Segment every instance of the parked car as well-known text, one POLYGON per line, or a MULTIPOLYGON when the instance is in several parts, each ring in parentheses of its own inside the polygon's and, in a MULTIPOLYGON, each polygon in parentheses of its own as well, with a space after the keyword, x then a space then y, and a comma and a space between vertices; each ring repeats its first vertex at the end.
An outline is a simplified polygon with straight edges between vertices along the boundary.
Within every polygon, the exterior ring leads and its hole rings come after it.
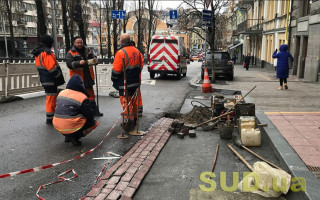
MULTIPOLYGON (((234 64, 228 52, 227 52, 218 51, 213 53, 214 57, 215 73, 215 77, 222 76, 226 76, 231 80, 233 80, 234 74, 234 64)), ((201 79, 205 78, 204 77, 204 68, 207 68, 208 70, 209 77, 212 77, 212 52, 207 52, 206 59, 202 64, 201 69, 201 79)))

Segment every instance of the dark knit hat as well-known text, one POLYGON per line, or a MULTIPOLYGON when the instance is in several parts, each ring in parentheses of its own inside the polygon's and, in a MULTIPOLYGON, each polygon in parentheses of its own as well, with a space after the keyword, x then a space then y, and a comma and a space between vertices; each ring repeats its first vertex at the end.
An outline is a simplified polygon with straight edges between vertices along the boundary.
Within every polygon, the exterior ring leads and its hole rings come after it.
POLYGON ((75 42, 75 40, 80 39, 78 38, 83 39, 79 36, 77 36, 73 38, 73 42, 75 42))
POLYGON ((53 38, 49 35, 41 35, 40 38, 39 42, 43 44, 47 47, 50 48, 52 47, 54 42, 53 38))

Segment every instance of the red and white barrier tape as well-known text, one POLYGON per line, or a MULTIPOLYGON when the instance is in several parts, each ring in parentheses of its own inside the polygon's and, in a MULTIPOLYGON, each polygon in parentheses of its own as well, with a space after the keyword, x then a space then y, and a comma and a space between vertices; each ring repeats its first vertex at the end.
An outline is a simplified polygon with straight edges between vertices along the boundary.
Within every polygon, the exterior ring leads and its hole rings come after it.
MULTIPOLYGON (((50 168, 66 163, 68 163, 74 160, 76 160, 85 156, 89 154, 95 150, 103 143, 114 128, 118 123, 121 117, 122 113, 124 113, 125 110, 124 109, 114 125, 111 128, 108 132, 104 137, 100 143, 93 148, 86 152, 80 155, 69 160, 63 161, 58 163, 50 164, 33 168, 28 169, 19 171, 2 174, 0 174, 0 179, 14 176, 18 175, 23 174, 34 172, 50 168)), ((135 96, 137 92, 134 93, 133 97, 135 96)), ((131 100, 128 105, 129 107, 131 103, 131 100)))
POLYGON ((41 185, 38 189, 36 194, 39 199, 41 200, 45 200, 44 198, 40 197, 40 195, 39 194, 41 189, 46 187, 47 186, 62 182, 67 181, 69 181, 73 179, 78 177, 78 174, 73 170, 75 169, 70 169, 58 175, 58 177, 60 180, 45 184, 41 185), (62 176, 68 173, 71 173, 69 172, 73 172, 74 176, 69 178, 66 178, 62 176))

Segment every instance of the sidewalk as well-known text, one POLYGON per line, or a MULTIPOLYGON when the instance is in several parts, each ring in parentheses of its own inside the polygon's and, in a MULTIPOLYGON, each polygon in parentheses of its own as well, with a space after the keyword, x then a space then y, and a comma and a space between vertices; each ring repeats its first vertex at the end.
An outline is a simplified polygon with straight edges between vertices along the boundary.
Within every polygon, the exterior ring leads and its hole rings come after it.
MULTIPOLYGON (((320 112, 309 113, 299 112, 266 112, 265 114, 269 117, 272 122, 295 151, 304 162, 311 171, 316 171, 316 167, 319 172, 320 170, 320 112)), ((320 173, 318 177, 320 181, 320 173)))
MULTIPOLYGON (((220 182, 221 173, 226 172, 227 176, 225 184, 230 187, 233 185, 232 172, 240 172, 238 180, 242 180, 242 172, 249 172, 245 165, 227 148, 227 144, 232 144, 233 140, 221 140, 216 130, 209 132, 205 132, 200 128, 196 129, 197 137, 180 139, 175 135, 171 135, 167 130, 173 119, 161 118, 135 146, 114 165, 109 169, 100 181, 86 196, 85 200, 102 199, 168 199, 181 200, 190 199, 194 200, 207 199, 267 199, 257 195, 248 193, 226 192, 221 191, 220 182), (217 190, 210 192, 203 192, 198 189, 200 184, 204 184, 200 179, 200 174, 211 169, 217 143, 220 148, 214 173, 217 190)), ((254 91, 247 100, 256 104, 256 117, 260 123, 268 123, 267 127, 261 128, 262 140, 262 147, 249 148, 266 159, 286 170, 294 177, 303 177, 306 181, 306 192, 290 192, 286 195, 282 195, 277 199, 317 199, 320 195, 320 182, 309 170, 306 166, 319 167, 320 137, 320 113, 309 113, 319 108, 317 101, 310 109, 307 102, 298 109, 299 113, 292 113, 296 108, 292 106, 296 102, 290 102, 281 105, 281 111, 274 102, 274 98, 268 99, 261 99, 261 95, 282 95, 288 98, 292 94, 297 95, 299 91, 305 91, 320 92, 319 85, 312 85, 306 84, 296 77, 289 78, 289 91, 276 91, 278 83, 272 72, 268 72, 255 68, 245 72, 238 68, 238 72, 246 75, 235 77, 241 82, 229 82, 223 80, 213 84, 214 88, 224 89, 241 90, 243 95, 254 85, 264 89, 261 93, 254 91), (240 80, 247 80, 245 84, 240 80), (261 108, 269 112, 260 111, 261 108)), ((199 87, 201 84, 199 80, 194 79, 191 84, 195 89, 188 94, 180 112, 184 114, 192 109, 191 101, 195 99, 209 106, 211 94, 202 94, 199 87), (204 99, 194 98, 200 96, 204 99)), ((251 165, 259 160, 244 150, 238 148, 236 149, 251 165)))

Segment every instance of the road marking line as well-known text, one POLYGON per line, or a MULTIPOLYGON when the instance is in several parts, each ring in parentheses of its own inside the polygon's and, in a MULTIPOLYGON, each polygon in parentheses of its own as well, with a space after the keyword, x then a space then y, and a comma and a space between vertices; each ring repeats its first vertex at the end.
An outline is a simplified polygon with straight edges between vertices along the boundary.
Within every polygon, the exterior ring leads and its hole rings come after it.
POLYGON ((270 81, 271 81, 271 79, 267 77, 260 74, 256 74, 258 75, 270 81))
POLYGON ((140 83, 142 84, 149 85, 155 85, 156 84, 156 80, 144 80, 140 83))

